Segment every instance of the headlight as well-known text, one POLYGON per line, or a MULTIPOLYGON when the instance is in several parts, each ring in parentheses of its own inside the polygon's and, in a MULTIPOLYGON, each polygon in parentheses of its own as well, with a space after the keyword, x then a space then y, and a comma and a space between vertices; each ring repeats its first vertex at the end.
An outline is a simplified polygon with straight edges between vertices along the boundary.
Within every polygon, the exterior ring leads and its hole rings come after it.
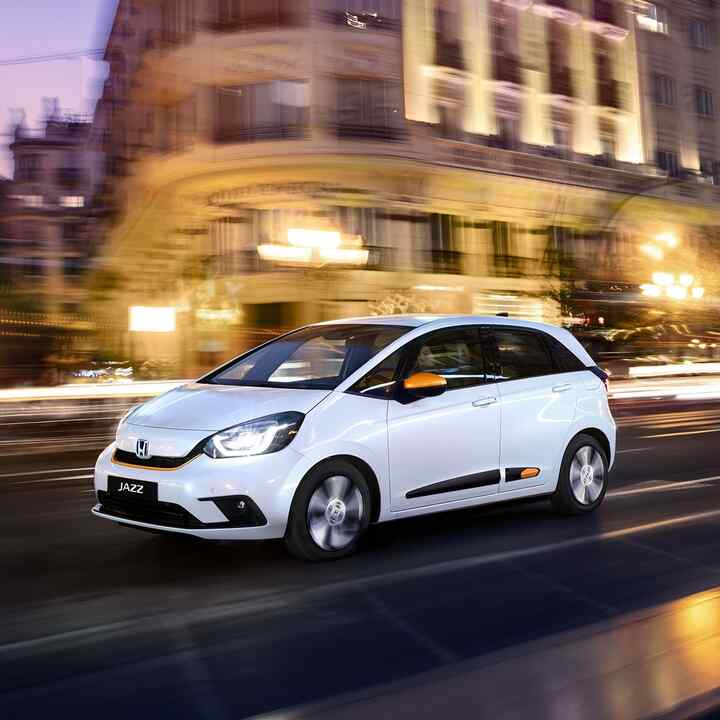
POLYGON ((283 449, 290 443, 297 433, 304 418, 304 414, 297 412, 287 412, 271 415, 245 422, 217 433, 208 439, 203 446, 203 452, 211 458, 242 457, 270 453, 283 449))

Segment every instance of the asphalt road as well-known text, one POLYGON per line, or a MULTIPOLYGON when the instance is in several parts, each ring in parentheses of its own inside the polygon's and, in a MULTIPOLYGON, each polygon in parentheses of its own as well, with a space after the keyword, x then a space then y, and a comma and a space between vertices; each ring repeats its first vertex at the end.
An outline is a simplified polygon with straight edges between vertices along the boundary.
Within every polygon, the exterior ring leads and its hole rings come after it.
POLYGON ((432 668, 447 668, 492 652, 720 586, 720 403, 628 402, 618 406, 619 452, 606 503, 592 517, 567 519, 554 515, 546 502, 522 503, 401 521, 373 528, 359 555, 323 566, 303 564, 287 556, 281 542, 242 544, 200 542, 133 531, 92 517, 91 466, 127 401, 40 403, 34 408, 0 404, 0 714, 1 718, 102 717, 243 718, 413 677, 432 668))

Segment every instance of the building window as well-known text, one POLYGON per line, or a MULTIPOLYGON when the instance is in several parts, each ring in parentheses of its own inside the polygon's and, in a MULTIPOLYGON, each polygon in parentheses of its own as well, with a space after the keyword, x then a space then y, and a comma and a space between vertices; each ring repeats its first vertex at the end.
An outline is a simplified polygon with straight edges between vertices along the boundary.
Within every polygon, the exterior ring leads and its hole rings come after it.
POLYGON ((84 264, 82 259, 77 257, 65 257, 63 260, 63 274, 68 277, 76 277, 82 274, 84 269, 84 264))
POLYGON ((169 43, 178 43, 184 41, 192 32, 194 28, 194 15, 193 0, 163 0, 161 4, 161 36, 163 41, 169 43))
POLYGON ((690 45, 695 48, 705 49, 709 49, 712 45, 710 24, 706 21, 700 20, 691 20, 689 26, 689 37, 690 45))
POLYGON ((497 135, 492 144, 505 149, 513 149, 517 146, 520 135, 520 124, 519 117, 515 115, 509 115, 498 114, 496 121, 497 135))
POLYGON ((718 186, 720 179, 720 164, 710 158, 700 158, 700 174, 709 181, 718 186))
POLYGON ((697 114, 708 117, 713 115, 713 100, 711 91, 701 86, 695 86, 695 105, 697 114))
POLYGON ((274 81, 236 87, 217 89, 215 140, 219 142, 237 142, 268 139, 298 138, 303 136, 308 122, 309 114, 309 84, 304 81, 274 81))
POLYGON ((559 156, 566 157, 570 155, 571 136, 570 127, 567 125, 553 124, 552 129, 553 145, 559 156))
POLYGON ((78 195, 72 195, 68 196, 62 196, 60 199, 60 206, 68 208, 81 208, 85 206, 85 200, 84 196, 78 195))
POLYGON ((657 164, 659 168, 667 172, 668 176, 673 177, 679 176, 679 167, 677 154, 674 152, 662 150, 657 150, 657 164))
POLYGON ((43 206, 44 202, 43 196, 39 195, 17 195, 16 198, 24 207, 35 208, 39 208, 43 206))
POLYGON ((18 182, 36 182, 40 178, 42 167, 42 156, 34 154, 22 155, 17 157, 16 161, 15 180, 18 182))
POLYGON ((213 29, 223 31, 244 30, 298 26, 302 23, 307 13, 303 3, 298 0, 215 0, 215 8, 214 21, 210 23, 213 29))
POLYGON ((638 25, 642 28, 648 31, 664 34, 669 34, 668 12, 666 8, 647 2, 642 2, 638 1, 636 4, 636 14, 638 25))
POLYGON ((387 80, 373 79, 337 78, 337 115, 336 130, 339 137, 358 137, 384 139, 395 139, 401 135, 404 123, 402 109, 401 89, 399 83, 387 80))
POLYGON ((676 92, 676 87, 674 78, 661 74, 656 74, 653 76, 654 96, 656 104, 671 106, 675 104, 676 92))

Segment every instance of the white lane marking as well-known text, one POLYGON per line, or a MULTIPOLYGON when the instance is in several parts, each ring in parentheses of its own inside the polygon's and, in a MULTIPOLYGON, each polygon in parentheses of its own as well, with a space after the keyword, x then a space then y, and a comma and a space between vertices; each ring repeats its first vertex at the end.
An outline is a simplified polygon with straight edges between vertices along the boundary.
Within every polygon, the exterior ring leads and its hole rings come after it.
POLYGON ((632 488, 625 490, 612 491, 607 493, 607 497, 611 498, 650 492, 656 492, 681 489, 683 488, 696 486, 715 481, 720 480, 720 475, 695 479, 690 481, 665 482, 640 488, 632 488))
MULTIPOLYGON (((367 577, 335 582, 307 590, 287 589, 236 602, 198 608, 180 613, 164 613, 162 617, 164 623, 169 627, 175 622, 185 624, 193 622, 219 621, 246 613, 286 606, 296 600, 312 601, 315 597, 326 599, 332 593, 342 594, 351 591, 389 584, 501 562, 520 559, 594 543, 608 541, 685 524, 720 518, 720 509, 695 513, 602 533, 509 551, 433 563, 422 567, 403 570, 396 570, 367 577)), ((147 627, 148 615, 131 620, 95 626, 23 640, 0 644, 0 654, 21 650, 72 639, 137 627, 147 627)))
POLYGON ((646 435, 640 436, 641 439, 645 439, 662 438, 683 436, 692 435, 712 433, 720 432, 720 428, 714 428, 712 429, 700 430, 677 432, 673 433, 669 433, 646 435))
POLYGON ((619 450, 616 451, 616 454, 620 454, 638 452, 649 451, 655 449, 651 447, 644 447, 642 448, 631 448, 619 450))
POLYGON ((66 468, 50 469, 34 471, 25 471, 21 472, 0 474, 0 478, 15 477, 27 476, 44 475, 56 473, 71 472, 79 472, 93 470, 93 467, 79 467, 75 468, 66 468))
POLYGON ((9 485, 25 485, 45 483, 59 482, 82 479, 89 479, 94 477, 93 473, 85 475, 65 476, 62 477, 48 478, 29 480, 10 482, 9 485))

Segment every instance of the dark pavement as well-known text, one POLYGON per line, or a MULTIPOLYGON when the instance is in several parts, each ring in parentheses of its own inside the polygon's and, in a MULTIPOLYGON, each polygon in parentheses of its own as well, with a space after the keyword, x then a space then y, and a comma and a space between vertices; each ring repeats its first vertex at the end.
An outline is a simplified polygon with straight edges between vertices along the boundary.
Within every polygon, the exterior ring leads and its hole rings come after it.
MULTIPOLYGON (((129 402, 115 401, 62 401, 24 406, 0 403, 0 579, 0 717, 25 719, 60 713, 60 717, 104 717, 235 718, 284 709, 419 676, 431 670, 448 669, 498 653, 720 587, 720 403, 627 401, 616 406, 620 449, 606 502, 598 512, 587 518, 558 518, 544 501, 462 511, 374 527, 359 555, 333 564, 306 565, 287 556, 282 543, 212 543, 141 533, 92 517, 91 466, 129 402)), ((493 696, 494 687, 477 687, 478 696, 493 696)), ((627 671, 628 692, 633 684, 632 666, 627 671)), ((289 710, 273 717, 295 717, 289 710)))

